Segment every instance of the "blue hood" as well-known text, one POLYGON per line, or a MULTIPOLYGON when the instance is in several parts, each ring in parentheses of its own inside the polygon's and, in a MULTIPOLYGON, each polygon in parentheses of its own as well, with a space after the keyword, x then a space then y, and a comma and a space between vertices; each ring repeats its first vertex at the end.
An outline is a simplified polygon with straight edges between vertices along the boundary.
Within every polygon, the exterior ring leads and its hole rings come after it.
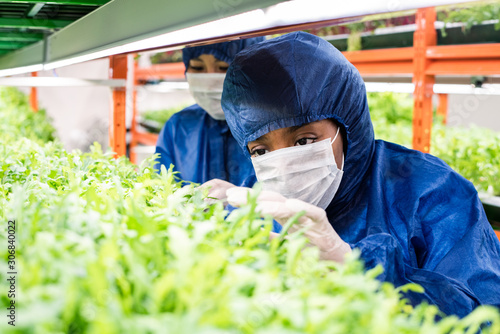
POLYGON ((219 43, 185 48, 182 51, 182 56, 186 71, 189 65, 189 61, 194 58, 198 57, 203 54, 211 54, 216 58, 231 64, 236 54, 245 48, 251 45, 264 41, 266 39, 263 37, 256 37, 254 38, 242 39, 238 40, 219 43))
POLYGON ((303 32, 295 32, 248 47, 237 55, 227 71, 222 98, 222 107, 225 113, 227 122, 233 135, 243 150, 249 155, 246 144, 271 131, 286 127, 296 126, 324 119, 334 119, 341 127, 346 144, 344 148, 345 155, 344 174, 341 185, 328 209, 340 208, 348 203, 356 193, 369 167, 374 151, 374 135, 368 107, 364 82, 356 68, 331 44, 319 37, 303 32))
POLYGON ((488 221, 473 185, 436 157, 382 141, 375 141, 363 82, 357 70, 328 42, 307 33, 297 32, 260 43, 240 52, 229 67, 225 80, 222 102, 227 122, 238 144, 248 156, 247 143, 273 130, 329 118, 340 124, 345 143, 345 157, 344 174, 340 187, 326 212, 330 223, 341 238, 359 250, 367 268, 383 265, 384 271, 379 278, 399 286, 409 283, 417 283, 425 289, 425 294, 408 293, 404 294, 414 306, 423 300, 436 305, 446 314, 466 315, 478 305, 485 304, 500 307, 500 245, 488 221))

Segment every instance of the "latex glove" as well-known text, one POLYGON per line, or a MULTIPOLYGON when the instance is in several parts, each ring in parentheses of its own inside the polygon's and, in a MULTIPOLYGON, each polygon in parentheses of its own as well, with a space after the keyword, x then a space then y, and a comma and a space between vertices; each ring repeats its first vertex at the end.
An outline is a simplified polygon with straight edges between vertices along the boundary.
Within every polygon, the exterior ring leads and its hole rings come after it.
MULTIPOLYGON (((351 252, 350 246, 340 238, 329 222, 325 211, 318 207, 297 199, 288 199, 278 193, 270 191, 262 191, 257 200, 257 206, 256 210, 261 213, 261 216, 270 215, 282 225, 290 218, 299 212, 305 211, 304 215, 298 219, 298 222, 290 227, 289 233, 293 233, 306 227, 304 234, 309 240, 310 244, 319 248, 321 260, 330 260, 338 262, 343 262, 345 255, 351 252)), ((253 191, 253 189, 240 187, 229 188, 226 192, 228 203, 238 207, 247 203, 247 196, 249 191, 253 191)))
POLYGON ((212 203, 218 200, 222 200, 225 207, 227 204, 226 195, 226 191, 230 188, 236 187, 232 183, 219 179, 212 179, 202 184, 197 189, 208 188, 208 195, 205 201, 212 203))

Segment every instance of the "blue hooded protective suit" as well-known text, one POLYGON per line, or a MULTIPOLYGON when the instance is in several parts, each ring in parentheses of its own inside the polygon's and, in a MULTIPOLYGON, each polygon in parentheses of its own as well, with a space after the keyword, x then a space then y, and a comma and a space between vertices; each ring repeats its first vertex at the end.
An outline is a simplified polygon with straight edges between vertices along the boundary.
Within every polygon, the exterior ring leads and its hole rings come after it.
POLYGON ((222 105, 229 128, 245 153, 247 143, 273 130, 326 119, 333 119, 340 125, 344 138, 345 165, 343 178, 334 198, 326 210, 329 221, 342 239, 361 251, 361 256, 369 269, 380 263, 384 268, 381 279, 399 286, 413 281, 426 289, 424 294, 408 293, 407 297, 414 305, 424 300, 436 305, 447 314, 465 315, 480 304, 500 305, 500 244, 488 222, 474 186, 436 157, 380 140, 375 140, 363 81, 357 70, 330 44, 322 39, 303 32, 296 32, 272 39, 244 50, 234 60, 227 73, 222 98, 222 105))
MULTIPOLYGON (((251 185, 255 180, 253 168, 250 159, 240 150, 225 121, 216 120, 207 114, 199 105, 195 104, 173 115, 165 124, 159 135, 156 147, 156 153, 161 153, 156 168, 160 171, 160 165, 164 165, 168 169, 170 164, 174 164, 174 171, 179 172, 178 176, 183 180, 198 183, 203 183, 209 180, 216 178, 228 181, 236 185, 251 185)), ((190 60, 204 54, 211 54, 216 58, 230 64, 237 53, 247 46, 263 41, 263 37, 246 39, 187 48, 183 49, 183 61, 187 70, 190 60)))

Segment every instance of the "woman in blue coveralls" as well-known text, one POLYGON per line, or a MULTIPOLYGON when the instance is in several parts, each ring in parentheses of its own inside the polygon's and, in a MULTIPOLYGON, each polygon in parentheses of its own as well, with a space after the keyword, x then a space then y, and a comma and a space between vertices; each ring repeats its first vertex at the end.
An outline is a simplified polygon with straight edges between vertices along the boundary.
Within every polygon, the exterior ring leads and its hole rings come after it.
POLYGON ((191 92, 197 104, 190 106, 175 114, 167 121, 160 133, 156 147, 156 153, 161 154, 155 169, 159 170, 162 164, 168 169, 172 163, 178 177, 183 180, 198 183, 202 183, 212 179, 218 179, 225 180, 235 185, 251 185, 255 180, 254 174, 250 159, 246 158, 231 134, 226 122, 220 103, 222 88, 226 70, 236 54, 247 46, 263 41, 264 38, 259 37, 187 48, 183 49, 183 59, 186 69, 186 76, 191 92))
MULTIPOLYGON (((222 99, 222 105, 228 125, 241 148, 252 160, 256 175, 264 188, 258 199, 258 209, 265 215, 269 214, 282 224, 299 211, 306 212, 292 232, 309 225, 306 235, 310 243, 318 247, 321 259, 339 261, 354 248, 358 248, 368 269, 381 264, 385 270, 380 278, 397 286, 412 282, 419 284, 426 290, 424 294, 408 293, 407 298, 415 305, 425 300, 438 306, 444 313, 464 316, 480 304, 500 306, 500 244, 487 220, 474 186, 436 157, 380 140, 375 140, 363 81, 357 70, 329 43, 318 37, 302 32, 296 32, 272 39, 246 49, 237 55, 227 72, 222 99)), ((227 201, 235 207, 246 203, 248 188, 224 185, 227 201)))

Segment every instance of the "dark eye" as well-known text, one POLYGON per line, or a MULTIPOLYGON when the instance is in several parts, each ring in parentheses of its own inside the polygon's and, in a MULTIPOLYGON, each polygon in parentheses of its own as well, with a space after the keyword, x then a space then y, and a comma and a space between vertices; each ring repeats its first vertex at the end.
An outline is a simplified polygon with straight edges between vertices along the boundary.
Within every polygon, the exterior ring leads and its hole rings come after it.
POLYGON ((219 71, 224 73, 227 72, 228 68, 228 66, 219 66, 219 71))
POLYGON ((254 150, 250 153, 252 157, 255 157, 263 155, 268 151, 265 149, 257 149, 255 150, 254 150))
POLYGON ((295 144, 295 146, 300 146, 309 144, 313 143, 316 139, 317 138, 302 138, 298 140, 297 140, 295 144))
POLYGON ((191 69, 195 71, 201 71, 203 70, 203 66, 190 66, 191 69))

